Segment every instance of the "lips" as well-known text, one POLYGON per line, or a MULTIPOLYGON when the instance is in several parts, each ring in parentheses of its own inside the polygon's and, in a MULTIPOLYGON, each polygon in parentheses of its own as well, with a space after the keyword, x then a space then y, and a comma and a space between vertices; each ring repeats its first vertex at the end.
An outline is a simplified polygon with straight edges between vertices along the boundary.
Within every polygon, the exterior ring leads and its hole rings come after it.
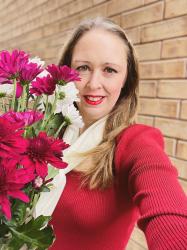
POLYGON ((105 97, 106 96, 96 96, 90 95, 86 95, 85 94, 84 99, 86 102, 87 103, 91 105, 98 105, 102 103, 105 97))

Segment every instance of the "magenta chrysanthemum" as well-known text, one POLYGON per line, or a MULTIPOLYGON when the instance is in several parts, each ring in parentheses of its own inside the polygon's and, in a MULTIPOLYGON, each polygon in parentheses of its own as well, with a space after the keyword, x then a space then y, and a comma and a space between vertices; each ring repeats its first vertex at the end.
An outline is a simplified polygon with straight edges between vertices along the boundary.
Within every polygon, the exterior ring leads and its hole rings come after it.
POLYGON ((53 79, 50 75, 45 76, 47 77, 39 78, 37 76, 36 81, 33 81, 32 83, 32 87, 30 89, 30 93, 32 94, 36 94, 38 96, 43 95, 41 94, 52 95, 54 93, 56 86, 56 85, 53 79))
POLYGON ((38 64, 34 63, 27 63, 24 68, 20 71, 19 78, 18 77, 19 82, 17 82, 16 95, 17 99, 18 98, 22 95, 23 87, 24 85, 28 84, 34 80, 38 74, 40 74, 43 70, 38 64))
POLYGON ((7 80, 9 84, 10 82, 11 81, 8 81, 18 77, 21 71, 25 66, 28 62, 28 55, 23 51, 14 50, 11 55, 8 51, 2 51, 0 54, 0 77, 1 81, 0 83, 7 83, 7 80))
POLYGON ((6 113, 1 116, 2 117, 6 119, 10 122, 14 124, 17 123, 19 123, 21 127, 29 126, 38 121, 42 119, 44 115, 41 113, 37 111, 30 110, 28 111, 22 112, 18 112, 10 111, 6 113))
POLYGON ((35 177, 33 173, 32 169, 28 169, 18 168, 16 166, 16 161, 10 160, 3 160, 1 161, 0 162, 0 208, 1 212, 5 215, 7 219, 11 220, 11 204, 9 200, 10 196, 14 198, 19 199, 26 203, 29 202, 29 197, 21 190, 25 185, 26 184, 32 181, 35 177))
POLYGON ((24 130, 20 130, 21 124, 22 123, 10 123, 6 118, 0 117, 0 158, 4 158, 8 157, 9 158, 15 158, 19 157, 20 154, 25 152, 27 145, 27 140, 22 137, 23 131, 24 130))
POLYGON ((21 163, 23 165, 26 167, 31 167, 35 170, 37 175, 43 178, 47 177, 48 171, 47 164, 49 163, 53 166, 57 168, 65 168, 67 165, 67 163, 63 162, 62 158, 63 154, 62 151, 69 146, 61 139, 56 139, 52 137, 48 137, 46 133, 44 132, 40 132, 38 136, 34 138, 28 138, 29 144, 27 148, 26 153, 23 157, 21 163))
POLYGON ((65 83, 72 81, 79 81, 80 79, 79 74, 76 70, 69 67, 65 65, 63 66, 57 66, 53 64, 47 67, 47 70, 51 75, 56 83, 62 85, 65 83))

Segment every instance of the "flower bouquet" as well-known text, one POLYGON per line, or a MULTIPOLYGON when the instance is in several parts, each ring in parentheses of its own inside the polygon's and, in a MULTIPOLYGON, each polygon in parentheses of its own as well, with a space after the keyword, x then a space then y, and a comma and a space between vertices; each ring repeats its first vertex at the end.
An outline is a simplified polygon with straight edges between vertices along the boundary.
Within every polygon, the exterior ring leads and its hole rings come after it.
POLYGON ((59 171, 67 166, 67 163, 62 161, 63 152, 68 146, 60 137, 62 129, 72 123, 76 123, 80 128, 82 125, 82 120, 73 104, 74 101, 78 101, 77 94, 78 92, 73 82, 80 80, 78 72, 66 66, 57 66, 53 64, 43 68, 44 63, 38 58, 31 59, 28 54, 23 51, 15 50, 10 53, 7 51, 0 52, 0 249, 18 250, 23 248, 30 249, 47 249, 53 242, 55 238, 52 227, 49 222, 52 217, 41 215, 35 219, 34 210, 42 192, 49 192, 53 188, 52 181, 59 171))

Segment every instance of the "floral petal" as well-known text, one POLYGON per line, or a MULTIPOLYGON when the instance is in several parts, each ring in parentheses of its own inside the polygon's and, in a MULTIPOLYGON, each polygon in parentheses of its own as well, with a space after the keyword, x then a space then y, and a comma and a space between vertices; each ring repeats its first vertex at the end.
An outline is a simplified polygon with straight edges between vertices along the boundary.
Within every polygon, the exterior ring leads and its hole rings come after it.
POLYGON ((16 190, 14 191, 8 191, 7 194, 12 197, 15 198, 19 199, 25 202, 26 203, 28 203, 30 199, 29 198, 25 193, 22 193, 24 192, 20 190, 16 190))
POLYGON ((10 203, 8 199, 5 195, 1 195, 0 193, 0 203, 2 212, 6 217, 9 221, 11 218, 11 214, 10 203))

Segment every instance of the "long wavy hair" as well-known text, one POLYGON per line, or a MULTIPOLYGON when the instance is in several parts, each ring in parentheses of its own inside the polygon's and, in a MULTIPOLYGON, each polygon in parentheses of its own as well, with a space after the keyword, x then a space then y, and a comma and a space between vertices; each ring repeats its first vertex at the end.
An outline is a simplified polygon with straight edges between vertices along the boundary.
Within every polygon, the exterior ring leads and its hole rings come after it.
POLYGON ((98 18, 83 20, 73 32, 64 47, 62 55, 59 61, 59 65, 66 65, 71 66, 72 56, 75 45, 84 34, 89 31, 96 28, 103 29, 112 33, 121 38, 124 42, 124 44, 127 48, 127 77, 124 86, 121 90, 120 96, 113 109, 109 114, 106 123, 101 143, 93 149, 82 154, 86 159, 85 165, 89 167, 82 171, 82 184, 87 185, 91 189, 97 188, 102 189, 109 187, 113 183, 115 171, 114 162, 114 158, 117 136, 126 128, 130 125, 135 123, 138 101, 138 92, 139 78, 137 58, 133 47, 122 28, 107 18, 97 17, 98 18))

